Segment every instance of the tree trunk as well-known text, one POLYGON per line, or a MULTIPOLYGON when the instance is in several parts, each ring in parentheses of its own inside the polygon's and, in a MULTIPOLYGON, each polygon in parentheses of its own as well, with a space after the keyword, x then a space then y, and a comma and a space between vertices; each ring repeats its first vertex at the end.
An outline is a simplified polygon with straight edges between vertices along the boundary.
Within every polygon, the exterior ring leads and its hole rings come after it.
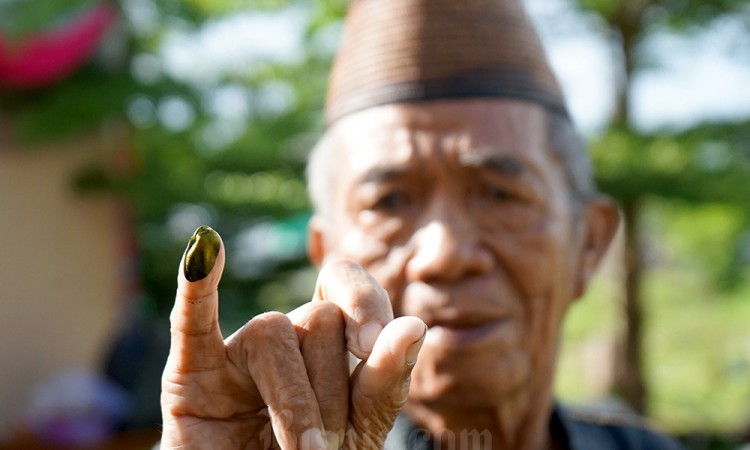
MULTIPOLYGON (((638 230, 640 214, 640 199, 631 199, 623 202, 622 206, 624 215, 624 237, 625 243, 623 293, 621 300, 623 327, 616 346, 614 387, 632 409, 641 414, 646 414, 648 397, 643 368, 643 309, 640 289, 643 269, 643 261, 638 230)), ((637 44, 642 31, 641 17, 653 0, 622 1, 620 11, 612 19, 610 23, 620 33, 623 62, 623 78, 618 97, 613 124, 632 132, 630 120, 630 82, 636 66, 635 56, 637 44)))
POLYGON ((624 321, 622 332, 617 344, 615 363, 615 391, 620 394, 632 409, 641 414, 646 414, 647 394, 643 373, 643 358, 642 339, 643 333, 642 320, 643 312, 640 291, 642 275, 642 261, 640 243, 638 235, 638 225, 640 213, 640 208, 637 201, 631 200, 623 203, 625 247, 624 268, 624 294, 622 298, 622 310, 624 321))

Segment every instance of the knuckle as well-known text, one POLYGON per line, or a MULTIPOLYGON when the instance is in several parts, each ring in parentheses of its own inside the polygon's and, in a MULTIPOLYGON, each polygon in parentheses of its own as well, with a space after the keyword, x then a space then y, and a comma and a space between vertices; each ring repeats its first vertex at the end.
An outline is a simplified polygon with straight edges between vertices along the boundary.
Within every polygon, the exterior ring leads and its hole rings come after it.
POLYGON ((316 401, 313 393, 307 386, 297 383, 292 383, 278 388, 277 394, 281 404, 286 408, 289 408, 293 410, 305 410, 316 401))
POLYGON ((367 306, 371 305, 372 299, 380 297, 378 289, 372 286, 362 285, 358 285, 350 294, 351 301, 354 305, 360 307, 367 306))
POLYGON ((340 309, 336 304, 329 302, 318 302, 311 305, 311 310, 307 320, 307 327, 310 329, 343 329, 344 324, 342 314, 340 309))
POLYGON ((352 322, 362 324, 374 320, 378 320, 382 322, 387 322, 394 318, 388 292, 367 272, 355 263, 344 261, 334 261, 325 266, 319 277, 316 287, 316 298, 338 304, 344 314, 347 325, 352 322))
POLYGON ((307 404, 312 398, 309 391, 303 385, 299 384, 290 384, 280 388, 280 396, 284 398, 285 402, 292 404, 298 403, 301 404, 307 404))
POLYGON ((351 261, 345 260, 337 260, 331 262, 327 264, 323 267, 323 271, 327 274, 336 275, 348 275, 354 272, 364 272, 364 269, 358 264, 351 261))
POLYGON ((289 349, 298 345, 294 327, 286 315, 278 312, 267 312, 254 317, 242 327, 242 328, 229 342, 230 347, 235 351, 240 351, 246 353, 252 361, 258 354, 271 351, 275 349, 289 349))
POLYGON ((356 322, 365 323, 374 319, 380 318, 390 310, 390 306, 389 297, 379 285, 360 287, 352 291, 350 295, 352 308, 352 317, 356 322))
POLYGON ((322 394, 320 392, 317 396, 317 400, 320 406, 321 410, 338 411, 345 411, 349 401, 348 390, 338 390, 322 394))
POLYGON ((263 313, 251 319, 246 326, 247 332, 251 334, 254 339, 262 342, 269 341, 274 341, 285 336, 289 336, 294 334, 293 325, 286 315, 276 311, 263 313))

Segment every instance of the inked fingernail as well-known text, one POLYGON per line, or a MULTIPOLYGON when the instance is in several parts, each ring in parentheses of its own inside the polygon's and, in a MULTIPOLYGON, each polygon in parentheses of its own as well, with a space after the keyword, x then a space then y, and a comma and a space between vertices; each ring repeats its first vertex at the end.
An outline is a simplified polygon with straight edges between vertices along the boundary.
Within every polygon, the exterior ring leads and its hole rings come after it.
POLYGON ((407 366, 411 366, 415 365, 418 357, 418 354, 424 342, 426 335, 426 327, 425 331, 421 338, 409 346, 406 353, 405 358, 407 366))
POLYGON ((364 352, 367 353, 371 352, 377 339, 383 328, 382 324, 375 322, 370 322, 365 325, 361 328, 359 333, 358 338, 359 349, 364 352))
POLYGON ((200 280, 206 277, 211 271, 214 265, 221 246, 221 241, 218 233, 208 226, 200 226, 191 237, 185 252, 184 267, 184 274, 186 279, 192 282, 200 280))

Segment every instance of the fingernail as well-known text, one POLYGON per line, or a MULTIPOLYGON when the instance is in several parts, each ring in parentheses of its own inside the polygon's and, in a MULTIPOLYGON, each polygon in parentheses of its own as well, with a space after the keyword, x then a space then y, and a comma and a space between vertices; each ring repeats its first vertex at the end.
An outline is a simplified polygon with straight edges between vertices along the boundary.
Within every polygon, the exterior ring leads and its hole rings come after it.
POLYGON ((344 432, 338 433, 331 431, 326 431, 327 450, 338 450, 342 447, 343 443, 344 432))
POLYGON ((427 330, 425 327, 425 331, 420 339, 415 342, 408 347, 405 357, 407 366, 411 366, 415 365, 418 357, 418 354, 424 342, 426 335, 427 330))
POLYGON ((184 274, 186 279, 192 282, 200 280, 206 277, 211 271, 214 265, 221 246, 221 241, 217 232, 207 226, 200 226, 191 237, 185 252, 184 267, 184 274))
POLYGON ((299 448, 302 450, 320 450, 327 449, 328 445, 325 439, 321 430, 317 428, 311 428, 302 433, 299 440, 299 448))
POLYGON ((358 337, 358 342, 360 350, 366 353, 371 352, 377 339, 379 335, 382 331, 383 327, 380 323, 374 322, 370 322, 363 326, 360 331, 358 337))

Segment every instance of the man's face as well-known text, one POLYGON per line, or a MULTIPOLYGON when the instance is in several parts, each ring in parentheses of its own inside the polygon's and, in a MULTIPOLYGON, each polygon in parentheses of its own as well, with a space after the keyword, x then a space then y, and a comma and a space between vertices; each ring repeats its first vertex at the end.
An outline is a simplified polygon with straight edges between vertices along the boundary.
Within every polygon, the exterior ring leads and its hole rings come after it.
POLYGON ((520 391, 546 389, 552 377, 561 319, 574 294, 581 274, 582 230, 577 207, 571 196, 563 167, 547 146, 547 124, 544 109, 531 103, 507 100, 459 100, 390 105, 373 108, 346 117, 332 130, 335 149, 331 185, 330 213, 313 221, 313 239, 318 239, 323 260, 346 259, 359 263, 375 277, 390 294, 395 315, 415 315, 424 320, 430 329, 412 376, 411 400, 492 407, 502 398, 520 391))

